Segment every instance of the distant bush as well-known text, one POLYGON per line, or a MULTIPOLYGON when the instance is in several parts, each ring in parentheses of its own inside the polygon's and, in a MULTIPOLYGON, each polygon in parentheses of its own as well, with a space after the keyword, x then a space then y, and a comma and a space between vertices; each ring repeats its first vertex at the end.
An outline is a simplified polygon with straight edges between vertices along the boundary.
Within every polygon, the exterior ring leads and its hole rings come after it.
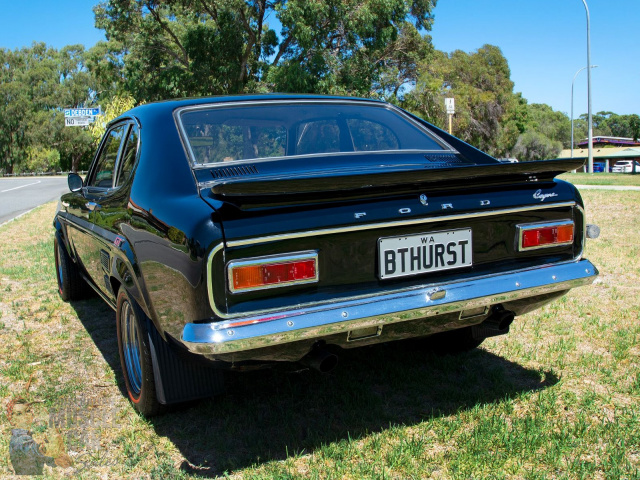
POLYGON ((25 171, 38 173, 56 171, 60 170, 60 154, 58 150, 41 147, 33 147, 28 149, 28 156, 25 163, 22 165, 25 167, 25 171))
POLYGON ((552 140, 540 133, 533 131, 528 131, 520 135, 513 150, 513 155, 522 161, 542 160, 547 159, 557 158, 562 149, 562 142, 552 140))

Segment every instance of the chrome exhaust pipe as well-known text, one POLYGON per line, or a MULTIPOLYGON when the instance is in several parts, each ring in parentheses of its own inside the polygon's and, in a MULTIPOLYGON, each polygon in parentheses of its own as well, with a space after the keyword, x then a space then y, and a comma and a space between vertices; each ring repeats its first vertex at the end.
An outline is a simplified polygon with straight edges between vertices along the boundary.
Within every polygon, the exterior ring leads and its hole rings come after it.
POLYGON ((327 373, 333 370, 337 366, 338 360, 337 355, 331 353, 322 348, 315 348, 298 362, 303 365, 312 368, 322 373, 327 373))
POLYGON ((506 310, 500 306, 495 306, 493 312, 488 318, 478 325, 472 326, 473 337, 477 339, 506 334, 509 332, 509 328, 515 317, 514 312, 506 310))

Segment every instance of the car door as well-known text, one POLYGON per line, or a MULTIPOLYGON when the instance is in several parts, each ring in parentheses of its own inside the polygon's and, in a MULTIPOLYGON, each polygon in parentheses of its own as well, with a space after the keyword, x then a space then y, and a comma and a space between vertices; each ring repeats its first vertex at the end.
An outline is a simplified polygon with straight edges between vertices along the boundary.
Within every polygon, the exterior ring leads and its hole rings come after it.
POLYGON ((70 230, 70 235, 76 254, 84 269, 100 292, 111 300, 115 300, 115 294, 112 290, 109 279, 111 258, 115 240, 119 233, 119 226, 127 217, 127 206, 129 195, 129 180, 139 151, 139 134, 138 127, 133 121, 126 121, 115 125, 106 132, 99 151, 88 173, 83 191, 77 194, 74 202, 69 202, 68 212, 73 216, 74 224, 70 230))

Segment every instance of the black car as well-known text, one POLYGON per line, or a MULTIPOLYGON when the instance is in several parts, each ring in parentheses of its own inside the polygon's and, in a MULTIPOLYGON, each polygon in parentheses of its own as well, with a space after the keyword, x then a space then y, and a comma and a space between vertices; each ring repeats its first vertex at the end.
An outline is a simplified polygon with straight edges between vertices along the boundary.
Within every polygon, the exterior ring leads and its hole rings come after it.
POLYGON ((164 405, 212 395, 222 390, 222 370, 266 367, 276 362, 301 362, 325 372, 335 367, 340 349, 411 338, 428 338, 442 353, 473 349, 487 337, 507 333, 514 317, 536 309, 578 286, 592 283, 598 271, 583 255, 587 232, 583 202, 575 187, 554 177, 581 166, 581 160, 557 160, 504 164, 393 105, 373 100, 311 96, 269 95, 179 100, 148 104, 133 109, 110 123, 85 180, 72 173, 54 221, 57 274, 60 293, 65 301, 83 297, 89 285, 115 310, 120 358, 129 397, 139 411, 152 416, 164 405))

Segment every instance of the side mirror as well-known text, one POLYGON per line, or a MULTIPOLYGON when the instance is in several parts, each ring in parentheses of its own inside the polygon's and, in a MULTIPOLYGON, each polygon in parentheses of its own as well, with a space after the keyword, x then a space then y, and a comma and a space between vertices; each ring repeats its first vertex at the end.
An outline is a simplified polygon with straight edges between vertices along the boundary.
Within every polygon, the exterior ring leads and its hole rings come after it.
POLYGON ((83 186, 83 181, 81 177, 77 174, 75 173, 69 173, 68 176, 68 185, 71 192, 78 192, 82 190, 83 186))

